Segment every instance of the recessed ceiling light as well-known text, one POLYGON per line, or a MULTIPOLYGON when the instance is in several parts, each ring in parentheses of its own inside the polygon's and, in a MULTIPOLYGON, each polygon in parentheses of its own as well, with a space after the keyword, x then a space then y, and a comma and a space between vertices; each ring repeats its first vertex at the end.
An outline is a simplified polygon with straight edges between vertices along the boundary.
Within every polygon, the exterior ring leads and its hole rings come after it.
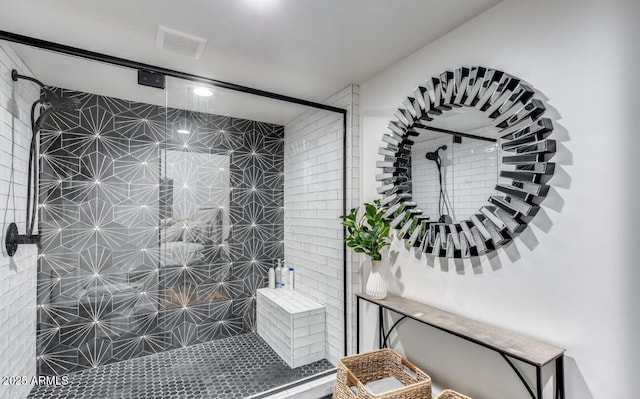
POLYGON ((198 87, 193 90, 193 91, 196 95, 204 97, 208 97, 213 95, 213 93, 210 89, 203 87, 198 87))
POLYGON ((183 134, 190 134, 190 131, 185 129, 178 129, 177 132, 183 134))

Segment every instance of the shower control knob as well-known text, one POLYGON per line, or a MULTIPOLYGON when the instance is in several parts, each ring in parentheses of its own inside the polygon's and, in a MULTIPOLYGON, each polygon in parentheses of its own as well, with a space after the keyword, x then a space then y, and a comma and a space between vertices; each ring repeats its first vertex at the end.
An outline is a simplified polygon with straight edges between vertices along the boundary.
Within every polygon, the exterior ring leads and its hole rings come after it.
POLYGON ((17 250, 18 244, 18 239, 19 235, 17 226, 15 223, 11 223, 7 229, 5 241, 5 246, 8 256, 12 257, 17 250))

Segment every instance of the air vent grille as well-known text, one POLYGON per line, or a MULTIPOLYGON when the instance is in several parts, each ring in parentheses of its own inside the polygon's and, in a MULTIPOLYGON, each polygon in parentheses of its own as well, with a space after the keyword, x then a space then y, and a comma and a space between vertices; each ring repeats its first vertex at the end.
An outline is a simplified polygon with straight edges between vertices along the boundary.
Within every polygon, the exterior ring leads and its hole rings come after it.
POLYGON ((206 45, 207 41, 206 39, 183 32, 160 25, 158 27, 156 41, 156 48, 166 51, 178 54, 192 58, 199 59, 206 45))

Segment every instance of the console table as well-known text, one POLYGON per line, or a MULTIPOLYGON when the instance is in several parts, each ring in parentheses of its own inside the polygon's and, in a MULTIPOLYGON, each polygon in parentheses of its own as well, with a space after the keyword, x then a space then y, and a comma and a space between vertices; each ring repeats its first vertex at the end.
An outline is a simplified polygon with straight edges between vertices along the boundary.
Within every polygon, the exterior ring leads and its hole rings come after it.
POLYGON ((364 294, 356 294, 357 300, 357 330, 356 349, 359 354, 360 347, 360 309, 361 299, 378 306, 379 333, 379 348, 386 348, 390 334, 399 323, 408 318, 427 325, 492 350, 500 354, 514 371, 533 399, 542 399, 543 392, 542 368, 555 360, 555 399, 565 399, 564 384, 563 360, 565 349, 557 347, 511 331, 452 313, 421 303, 412 300, 389 294, 386 298, 381 300, 372 298, 364 294), (529 384, 513 362, 513 358, 535 367, 536 373, 536 393, 529 384), (389 329, 385 331, 383 312, 386 309, 402 316, 389 329))

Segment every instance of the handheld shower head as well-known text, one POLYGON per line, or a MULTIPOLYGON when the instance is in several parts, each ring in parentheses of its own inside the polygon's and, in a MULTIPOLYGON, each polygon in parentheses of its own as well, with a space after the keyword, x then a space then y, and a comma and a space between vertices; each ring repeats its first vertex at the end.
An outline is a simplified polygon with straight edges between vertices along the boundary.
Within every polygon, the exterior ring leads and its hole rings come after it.
POLYGON ((427 152, 425 155, 426 159, 433 161, 437 161, 440 158, 437 152, 427 152))
POLYGON ((447 146, 446 145, 442 145, 434 151, 432 152, 427 152, 425 155, 426 159, 437 162, 440 161, 440 157, 438 153, 441 150, 446 150, 447 148, 447 146))

